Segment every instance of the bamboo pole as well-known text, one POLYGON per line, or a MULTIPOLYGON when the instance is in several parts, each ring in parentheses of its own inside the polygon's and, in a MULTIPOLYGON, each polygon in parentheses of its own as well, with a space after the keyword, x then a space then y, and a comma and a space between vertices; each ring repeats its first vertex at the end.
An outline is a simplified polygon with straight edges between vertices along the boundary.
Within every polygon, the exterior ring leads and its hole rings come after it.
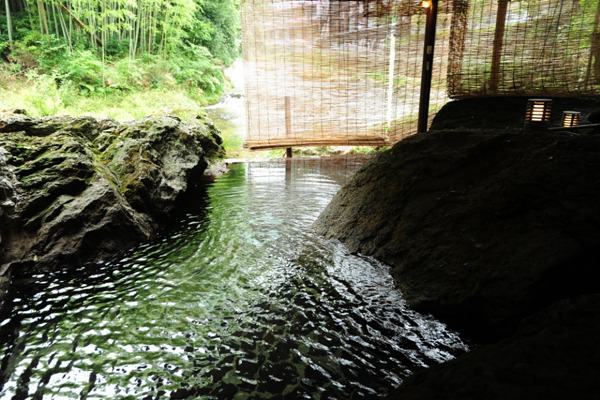
POLYGON ((388 128, 391 128, 392 118, 393 94, 393 87, 395 72, 394 70, 395 66, 395 47, 396 42, 393 30, 390 35, 389 73, 388 81, 387 104, 387 124, 388 128))
POLYGON ((73 51, 72 50, 71 34, 66 24, 63 13, 57 12, 63 34, 63 36, 67 39, 69 52, 73 51))
MULTIPOLYGON (((291 100, 290 96, 285 96, 284 99, 285 116, 285 120, 286 138, 292 137, 292 128, 291 105, 291 100)), ((292 148, 287 146, 286 151, 286 158, 292 158, 292 148)))
POLYGON ((468 29, 468 22, 467 18, 470 3, 466 0, 455 0, 453 3, 453 16, 451 24, 450 35, 448 69, 449 74, 448 87, 449 94, 458 93, 461 91, 462 76, 462 66, 464 57, 465 45, 465 41, 468 29))
POLYGON ((57 15, 58 13, 56 9, 56 7, 54 3, 51 3, 51 7, 52 19, 54 23, 54 33, 57 37, 58 36, 60 31, 59 28, 57 15))
POLYGON ((87 25, 74 15, 72 13, 69 9, 60 2, 60 0, 55 0, 55 1, 61 9, 75 21, 85 32, 89 34, 91 38, 95 41, 98 46, 102 46, 102 43, 89 28, 87 25))
POLYGON ((12 34, 12 23, 10 7, 9 0, 5 0, 6 18, 7 23, 8 37, 9 43, 12 43, 13 39, 12 34))
POLYGON ((40 18, 41 23, 40 24, 41 33, 44 34, 49 35, 49 31, 48 26, 46 14, 44 3, 40 0, 37 1, 40 18))

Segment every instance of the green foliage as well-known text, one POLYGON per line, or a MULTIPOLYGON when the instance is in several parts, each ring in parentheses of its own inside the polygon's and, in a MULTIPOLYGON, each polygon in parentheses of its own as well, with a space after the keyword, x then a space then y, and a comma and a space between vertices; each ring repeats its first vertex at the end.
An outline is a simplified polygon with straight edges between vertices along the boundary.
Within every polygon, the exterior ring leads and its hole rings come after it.
POLYGON ((351 153, 354 154, 373 154, 389 150, 391 148, 388 146, 381 146, 377 147, 367 146, 355 146, 354 148, 353 146, 351 153))
POLYGON ((115 62, 106 72, 106 84, 109 89, 115 91, 133 90, 136 88, 141 88, 147 86, 145 80, 144 68, 140 68, 141 62, 138 60, 134 60, 127 58, 122 58, 115 62))
POLYGON ((206 47, 216 57, 223 61, 224 65, 229 66, 239 57, 240 51, 240 29, 238 1, 234 0, 213 0, 204 2, 201 8, 197 13, 195 22, 189 37, 191 42, 206 47))
POLYGON ((63 59, 61 63, 55 66, 56 71, 55 75, 58 82, 69 82, 75 89, 85 93, 91 93, 102 90, 104 86, 103 64, 91 50, 84 50, 82 51, 75 51, 63 59))
POLYGON ((0 62, 3 61, 7 61, 11 50, 11 46, 9 42, 7 40, 3 41, 3 37, 4 36, 0 35, 0 62))
POLYGON ((107 57, 117 59, 123 58, 128 56, 129 48, 129 41, 125 39, 113 38, 106 43, 105 52, 107 57))
POLYGON ((43 75, 38 76, 33 70, 27 74, 28 79, 33 82, 33 86, 26 95, 26 108, 36 115, 43 116, 47 116, 57 114, 62 104, 61 93, 55 81, 51 76, 43 75))
MULTIPOLYGON (((56 114, 92 115, 123 120, 141 118, 151 114, 168 112, 191 120, 202 113, 202 106, 217 102, 229 85, 222 71, 240 56, 239 0, 60 0, 11 0, 12 44, 8 39, 8 28, 3 6, 5 0, 0 0, 0 108, 24 108, 32 117, 56 114)), ((235 145, 241 148, 241 139, 235 137, 235 145)))
MULTIPOLYGON (((127 91, 181 87, 203 103, 217 99, 226 90, 227 82, 223 74, 223 67, 232 63, 239 55, 239 43, 238 0, 64 0, 60 2, 69 12, 62 10, 55 0, 24 0, 18 13, 13 13, 14 43, 9 45, 6 33, 6 19, 0 17, 0 59, 9 63, 0 67, 0 72, 15 75, 26 74, 30 71, 52 77, 44 81, 43 86, 54 79, 57 89, 68 87, 70 91, 85 95, 105 95, 127 91)), ((35 106, 43 109, 42 104, 35 106)))
POLYGON ((0 45, 8 42, 8 32, 7 21, 4 15, 1 15, 5 13, 0 13, 0 45))
POLYGON ((214 61, 208 49, 201 46, 189 45, 183 54, 183 57, 175 57, 170 60, 174 68, 174 75, 177 82, 191 88, 198 88, 205 92, 221 94, 224 88, 225 78, 221 68, 214 61))
MULTIPOLYGON (((579 3, 582 10, 586 10, 590 13, 598 9, 599 4, 599 0, 579 0, 579 3)), ((594 14, 589 14, 592 15, 594 14)))

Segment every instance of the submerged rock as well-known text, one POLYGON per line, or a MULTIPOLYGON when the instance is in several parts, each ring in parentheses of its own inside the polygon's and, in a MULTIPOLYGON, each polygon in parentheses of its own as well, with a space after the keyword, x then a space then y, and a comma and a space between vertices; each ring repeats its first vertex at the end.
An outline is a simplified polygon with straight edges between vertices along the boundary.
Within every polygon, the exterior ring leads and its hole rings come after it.
POLYGON ((160 116, 125 123, 91 118, 57 117, 33 118, 20 114, 0 115, 0 267, 4 272, 10 268, 16 274, 103 259, 152 236, 168 221, 183 198, 196 184, 210 161, 224 155, 220 137, 213 125, 206 121, 190 124, 171 116, 160 116))

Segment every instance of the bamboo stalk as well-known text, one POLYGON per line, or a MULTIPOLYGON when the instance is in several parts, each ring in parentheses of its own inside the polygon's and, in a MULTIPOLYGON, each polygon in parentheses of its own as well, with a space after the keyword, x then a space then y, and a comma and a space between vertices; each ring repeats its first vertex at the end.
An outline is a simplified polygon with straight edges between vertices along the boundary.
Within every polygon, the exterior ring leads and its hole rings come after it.
POLYGON ((10 7, 9 0, 5 0, 6 17, 7 25, 8 37, 9 43, 12 43, 13 39, 12 25, 11 12, 10 7))
POLYGON ((51 9, 52 19, 54 23, 54 34, 58 36, 59 32, 58 20, 57 15, 56 8, 54 4, 55 3, 51 3, 51 9))
POLYGON ((450 93, 456 93, 460 91, 461 83, 461 71, 463 63, 465 48, 465 41, 468 29, 468 17, 469 1, 465 0, 455 0, 453 3, 453 14, 450 31, 450 35, 448 69, 449 77, 448 88, 450 93))
POLYGON ((95 41, 98 46, 102 46, 102 43, 96 36, 88 27, 86 24, 74 15, 72 13, 67 7, 60 2, 60 0, 55 0, 55 1, 63 11, 79 25, 85 32, 89 34, 91 38, 95 41))
POLYGON ((69 52, 73 49, 72 48, 71 36, 66 24, 63 13, 58 13, 58 18, 60 22, 61 29, 63 33, 64 38, 66 39, 68 44, 69 52))
POLYGON ((47 21, 45 8, 44 4, 42 0, 38 0, 37 2, 38 6, 38 10, 40 17, 40 25, 41 33, 44 34, 49 35, 49 31, 47 21))

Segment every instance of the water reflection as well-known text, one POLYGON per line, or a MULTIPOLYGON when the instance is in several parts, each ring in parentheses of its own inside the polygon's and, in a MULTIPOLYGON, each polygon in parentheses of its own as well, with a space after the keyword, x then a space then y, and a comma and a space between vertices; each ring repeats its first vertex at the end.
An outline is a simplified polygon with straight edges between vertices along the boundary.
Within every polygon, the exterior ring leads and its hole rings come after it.
POLYGON ((197 200, 203 212, 188 215, 177 230, 153 243, 140 246, 119 260, 83 267, 74 272, 35 276, 35 282, 15 287, 0 322, 2 361, 0 399, 71 398, 98 399, 243 399, 270 398, 307 399, 380 398, 415 369, 446 360, 468 349, 457 335, 435 320, 407 309, 385 266, 369 258, 349 254, 344 245, 332 240, 324 240, 313 232, 310 226, 338 189, 360 163, 298 159, 287 170, 284 162, 239 164, 208 187, 206 196, 197 200))

